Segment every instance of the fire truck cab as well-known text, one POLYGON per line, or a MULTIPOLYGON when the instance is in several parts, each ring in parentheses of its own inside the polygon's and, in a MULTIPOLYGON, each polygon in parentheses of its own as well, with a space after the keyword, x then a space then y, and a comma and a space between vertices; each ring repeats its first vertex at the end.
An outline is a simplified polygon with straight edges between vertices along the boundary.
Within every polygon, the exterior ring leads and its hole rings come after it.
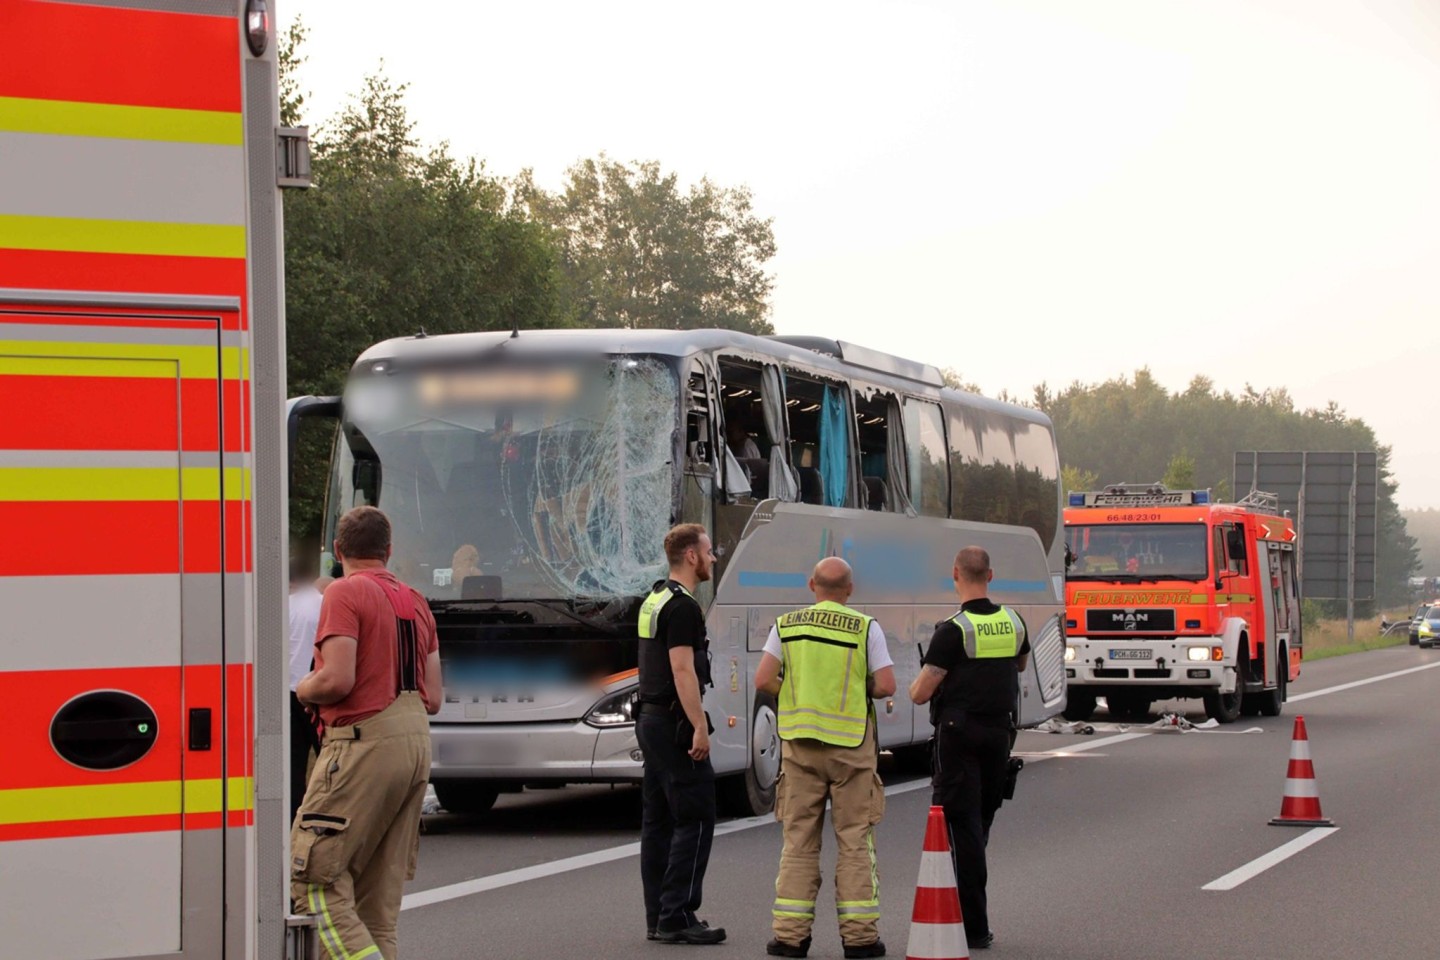
POLYGON ((1070 493, 1064 516, 1067 549, 1066 604, 1068 719, 1087 720, 1103 696, 1114 719, 1137 720, 1146 716, 1153 701, 1175 698, 1202 697, 1207 715, 1223 724, 1243 715, 1279 716, 1289 683, 1298 677, 1303 654, 1297 531, 1291 518, 1280 515, 1275 496, 1255 491, 1237 503, 1213 503, 1208 490, 1169 491, 1158 485, 1116 485, 1097 492, 1070 493))

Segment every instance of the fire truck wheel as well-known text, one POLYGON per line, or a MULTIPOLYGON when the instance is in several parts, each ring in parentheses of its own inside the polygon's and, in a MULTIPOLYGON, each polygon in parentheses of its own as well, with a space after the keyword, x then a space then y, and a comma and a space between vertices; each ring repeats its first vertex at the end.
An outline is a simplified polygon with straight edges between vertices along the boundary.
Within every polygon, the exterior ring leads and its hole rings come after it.
MULTIPOLYGON (((1282 645, 1279 649, 1277 679, 1276 687, 1272 690, 1264 691, 1256 696, 1259 715, 1269 717, 1277 717, 1281 715, 1286 694, 1288 669, 1287 652, 1282 645)), ((1252 698, 1246 697, 1247 702, 1252 698)))
POLYGON ((1063 713, 1064 718, 1069 721, 1083 722, 1090 719, 1096 708, 1096 694, 1072 688, 1067 693, 1067 705, 1063 713))
POLYGON ((497 800, 499 791, 488 782, 480 780, 458 779, 437 779, 432 782, 441 807, 447 812, 464 815, 479 815, 488 812, 497 800))

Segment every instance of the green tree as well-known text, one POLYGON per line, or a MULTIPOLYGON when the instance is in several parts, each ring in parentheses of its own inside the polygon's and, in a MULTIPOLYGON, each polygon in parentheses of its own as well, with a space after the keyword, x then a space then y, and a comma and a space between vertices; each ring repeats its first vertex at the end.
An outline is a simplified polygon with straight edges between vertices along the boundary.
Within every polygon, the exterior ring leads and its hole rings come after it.
MULTIPOLYGON (((292 394, 338 393, 351 364, 364 349, 383 339, 416 334, 556 326, 564 323, 563 279, 558 255, 545 229, 508 204, 506 186, 475 162, 455 160, 444 145, 422 152, 404 104, 405 86, 393 84, 382 71, 365 79, 360 93, 312 140, 314 189, 288 192, 285 199, 286 289, 289 388, 292 394)), ((298 480, 291 505, 292 533, 309 533, 316 529, 327 453, 322 440, 307 438, 297 452, 298 480)), ((292 31, 282 52, 288 103, 297 111, 304 102, 292 70, 303 61, 297 50, 304 31, 292 31)))
POLYGON ((1099 486, 1099 477, 1094 471, 1086 470, 1068 464, 1062 467, 1061 476, 1062 493, 1095 491, 1099 486))
POLYGON ((1384 605, 1404 598, 1407 578, 1418 564, 1414 538, 1410 537, 1394 500, 1398 488, 1389 469, 1389 449, 1378 445, 1373 431, 1364 421, 1350 417, 1333 402, 1323 409, 1299 410, 1285 388, 1258 389, 1248 384, 1239 395, 1217 392, 1211 380, 1197 375, 1183 392, 1169 394, 1144 368, 1133 375, 1094 384, 1076 382, 1048 397, 1043 408, 1054 422, 1065 469, 1092 472, 1104 482, 1143 481, 1164 476, 1168 485, 1212 489, 1218 499, 1230 499, 1234 452, 1238 450, 1375 450, 1379 466, 1376 580, 1378 599, 1384 605))
POLYGON ((1171 457, 1161 482, 1168 490, 1178 490, 1193 489, 1195 485, 1195 460, 1183 453, 1176 453, 1171 457))
POLYGON ((774 332, 769 319, 773 279, 764 266, 776 252, 772 219, 756 216, 748 187, 724 188, 706 178, 683 190, 675 173, 664 173, 657 162, 621 163, 604 155, 581 161, 568 169, 563 191, 552 195, 537 187, 528 169, 514 181, 516 205, 550 228, 562 255, 571 315, 580 326, 685 329, 715 327, 764 334, 774 332))

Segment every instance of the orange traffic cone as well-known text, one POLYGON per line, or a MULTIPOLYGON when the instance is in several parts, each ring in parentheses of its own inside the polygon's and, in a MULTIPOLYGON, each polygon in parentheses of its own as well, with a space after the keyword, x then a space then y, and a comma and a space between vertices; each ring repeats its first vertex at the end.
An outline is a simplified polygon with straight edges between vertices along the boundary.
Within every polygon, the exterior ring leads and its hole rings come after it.
POLYGON ((1272 825, 1312 826, 1332 826, 1334 821, 1322 816, 1317 783, 1309 748, 1309 744, 1303 716, 1296 716, 1281 813, 1268 822, 1272 825))
POLYGON ((929 814, 906 954, 907 960, 968 960, 968 951, 953 864, 950 854, 947 831, 942 806, 931 806, 929 814))

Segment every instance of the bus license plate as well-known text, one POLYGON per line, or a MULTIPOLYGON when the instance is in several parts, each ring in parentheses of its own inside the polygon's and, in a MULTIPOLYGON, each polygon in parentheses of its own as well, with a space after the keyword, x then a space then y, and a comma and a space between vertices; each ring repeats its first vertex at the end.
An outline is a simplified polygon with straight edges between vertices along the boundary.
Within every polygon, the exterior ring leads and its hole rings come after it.
POLYGON ((1148 660, 1152 659, 1152 651, 1149 649, 1112 649, 1109 650, 1109 658, 1113 660, 1148 660))

